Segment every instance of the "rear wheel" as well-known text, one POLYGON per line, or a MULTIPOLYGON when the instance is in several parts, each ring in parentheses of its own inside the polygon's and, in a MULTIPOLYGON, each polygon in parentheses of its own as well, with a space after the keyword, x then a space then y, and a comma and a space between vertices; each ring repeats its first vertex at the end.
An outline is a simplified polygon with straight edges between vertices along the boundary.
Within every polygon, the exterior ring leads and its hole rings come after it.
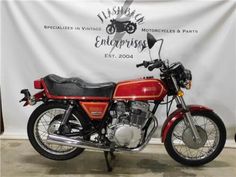
MULTIPOLYGON (((55 134, 58 129, 60 125, 62 119, 62 115, 63 115, 67 107, 65 104, 54 102, 50 102, 45 104, 40 105, 31 115, 28 122, 27 130, 29 139, 31 143, 35 150, 45 157, 55 160, 65 160, 70 159, 77 156, 82 153, 85 149, 68 146, 52 144, 47 143, 47 136, 50 134, 55 134)), ((80 131, 78 130, 82 128, 83 121, 82 123, 79 113, 74 110, 71 116, 69 122, 64 131, 68 131, 66 132, 69 133, 76 131, 80 131), (76 126, 76 129, 71 128, 76 126)))
POLYGON ((167 135, 166 139, 164 143, 167 151, 170 156, 176 161, 185 165, 193 166, 197 166, 202 165, 211 161, 217 157, 222 150, 224 146, 226 139, 226 130, 224 125, 220 118, 213 112, 207 111, 199 111, 191 113, 192 117, 197 130, 201 139, 201 143, 196 143, 191 128, 187 127, 183 119, 176 120, 167 135))

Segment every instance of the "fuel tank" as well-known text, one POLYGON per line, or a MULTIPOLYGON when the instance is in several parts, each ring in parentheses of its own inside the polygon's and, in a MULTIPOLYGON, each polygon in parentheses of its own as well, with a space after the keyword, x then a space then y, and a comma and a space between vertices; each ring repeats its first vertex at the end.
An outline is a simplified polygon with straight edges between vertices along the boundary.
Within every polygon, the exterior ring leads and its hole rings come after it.
POLYGON ((138 100, 142 101, 149 100, 163 100, 167 93, 167 90, 164 83, 161 80, 152 78, 153 79, 144 79, 146 78, 142 79, 132 80, 127 81, 119 82, 116 87, 113 95, 113 99, 116 100, 138 100))

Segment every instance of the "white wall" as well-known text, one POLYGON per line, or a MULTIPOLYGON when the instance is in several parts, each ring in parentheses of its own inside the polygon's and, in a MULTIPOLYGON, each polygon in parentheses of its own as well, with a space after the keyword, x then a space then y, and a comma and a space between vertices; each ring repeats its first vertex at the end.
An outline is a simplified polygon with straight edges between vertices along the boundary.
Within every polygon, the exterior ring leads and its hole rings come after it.
MULTIPOLYGON (((117 58, 105 58, 105 54, 110 52, 112 47, 108 46, 95 47, 97 36, 113 39, 114 35, 108 35, 105 30, 110 21, 103 18, 103 23, 97 15, 102 15, 102 11, 106 13, 108 8, 129 6, 131 11, 135 10, 135 14, 140 18, 144 16, 143 24, 137 24, 137 30, 132 34, 123 33, 114 36, 122 36, 122 40, 145 40, 147 34, 141 29, 154 29, 153 35, 157 38, 164 38, 164 44, 161 54, 163 58, 168 58, 170 62, 179 61, 183 62, 186 67, 192 70, 193 76, 193 87, 191 91, 186 92, 186 103, 196 103, 206 105, 214 109, 223 119, 231 136, 235 133, 236 119, 236 106, 235 99, 236 81, 235 77, 236 73, 236 5, 235 1, 149 1, 129 2, 124 5, 124 1, 68 1, 14 1, 2 2, 2 9, 1 26, 2 32, 1 39, 2 59, 1 74, 3 112, 5 127, 5 135, 25 136, 28 117, 37 106, 23 108, 19 101, 22 97, 19 92, 23 88, 28 88, 34 93, 33 81, 48 74, 53 73, 66 77, 78 76, 90 82, 98 82, 117 81, 151 75, 158 77, 158 73, 151 73, 144 69, 136 69, 135 64, 149 58, 147 48, 140 52, 140 48, 122 46, 121 49, 115 47, 112 52, 117 58), (73 27, 73 30, 59 29, 45 29, 44 25, 51 26, 66 26, 73 27), (133 55, 133 59, 118 59, 119 54, 133 55), (95 27, 98 31, 82 30, 82 27, 95 27), (80 31, 74 28, 80 26, 80 31)), ((161 125, 165 119, 165 109, 161 108, 157 116, 161 125)), ((122 18, 126 16, 112 15, 111 18, 122 18)), ((129 19, 135 23, 135 18, 129 19)))

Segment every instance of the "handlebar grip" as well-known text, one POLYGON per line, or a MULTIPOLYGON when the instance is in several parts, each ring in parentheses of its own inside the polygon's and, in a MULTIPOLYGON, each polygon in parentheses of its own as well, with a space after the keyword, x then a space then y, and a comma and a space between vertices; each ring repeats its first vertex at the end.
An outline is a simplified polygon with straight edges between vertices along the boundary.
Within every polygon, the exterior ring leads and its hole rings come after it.
POLYGON ((143 63, 141 63, 139 64, 136 65, 137 68, 143 66, 143 63))
POLYGON ((151 71, 156 68, 158 68, 162 66, 162 63, 161 62, 157 62, 155 63, 151 66, 148 67, 148 70, 151 71))

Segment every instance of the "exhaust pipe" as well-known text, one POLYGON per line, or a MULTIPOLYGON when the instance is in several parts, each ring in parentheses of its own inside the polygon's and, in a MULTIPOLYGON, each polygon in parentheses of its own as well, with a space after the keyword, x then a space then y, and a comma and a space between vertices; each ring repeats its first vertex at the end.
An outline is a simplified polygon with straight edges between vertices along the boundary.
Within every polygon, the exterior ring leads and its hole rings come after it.
POLYGON ((80 139, 74 139, 67 137, 59 135, 48 135, 47 139, 47 143, 62 145, 76 147, 80 148, 84 148, 96 150, 106 151, 110 151, 110 148, 99 143, 94 143, 80 139))
POLYGON ((120 148, 112 149, 109 147, 99 143, 95 143, 88 141, 80 139, 74 139, 67 137, 59 135, 48 135, 46 142, 48 143, 62 145, 75 147, 82 148, 97 150, 104 151, 110 151, 112 150, 118 152, 138 152, 145 148, 146 144, 147 145, 158 126, 157 120, 153 115, 152 118, 154 122, 154 126, 151 131, 147 137, 145 141, 142 145, 135 148, 130 148, 132 149, 126 148, 120 148))

